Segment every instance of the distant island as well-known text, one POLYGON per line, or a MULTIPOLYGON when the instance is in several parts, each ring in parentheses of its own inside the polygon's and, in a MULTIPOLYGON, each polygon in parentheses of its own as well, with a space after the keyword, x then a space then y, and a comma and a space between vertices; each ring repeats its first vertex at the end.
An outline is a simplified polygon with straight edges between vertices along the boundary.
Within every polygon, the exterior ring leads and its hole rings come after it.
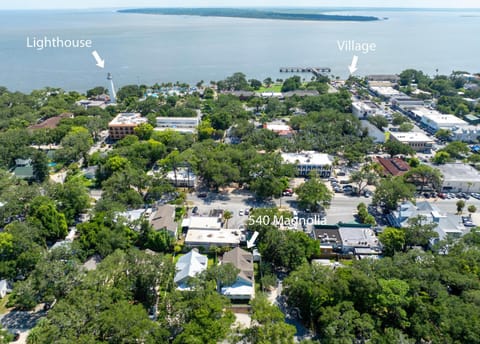
POLYGON ((269 10, 222 8, 142 8, 140 9, 130 9, 120 10, 117 12, 126 13, 151 14, 156 15, 183 15, 198 16, 221 17, 246 18, 261 19, 288 20, 315 21, 376 21, 381 19, 373 16, 341 15, 335 15, 311 13, 297 13, 293 12, 269 10))

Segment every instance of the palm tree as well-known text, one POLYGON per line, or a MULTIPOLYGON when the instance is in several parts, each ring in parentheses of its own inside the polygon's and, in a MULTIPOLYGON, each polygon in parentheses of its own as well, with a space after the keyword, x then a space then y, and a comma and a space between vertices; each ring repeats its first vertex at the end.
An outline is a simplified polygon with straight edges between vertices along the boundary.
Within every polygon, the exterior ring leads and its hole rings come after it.
POLYGON ((233 217, 233 213, 231 211, 227 210, 223 212, 223 218, 225 222, 226 223, 225 228, 228 228, 228 220, 232 218, 233 217))
POLYGON ((463 210, 465 206, 465 201, 461 200, 460 200, 456 202, 457 214, 462 214, 463 210))

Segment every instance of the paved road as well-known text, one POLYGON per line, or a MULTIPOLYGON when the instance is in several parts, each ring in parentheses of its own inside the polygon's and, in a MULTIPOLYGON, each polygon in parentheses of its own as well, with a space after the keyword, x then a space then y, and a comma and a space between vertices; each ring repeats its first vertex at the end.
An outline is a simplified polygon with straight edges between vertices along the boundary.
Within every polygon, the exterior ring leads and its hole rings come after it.
POLYGON ((282 295, 283 284, 283 280, 279 277, 277 287, 268 294, 268 299, 271 304, 278 306, 281 311, 285 314, 285 322, 295 327, 296 329, 296 333, 294 337, 294 342, 297 343, 301 342, 302 340, 311 339, 313 335, 311 331, 310 331, 302 324, 298 318, 298 310, 293 310, 287 307, 286 300, 285 296, 282 295))
POLYGON ((371 198, 348 196, 341 193, 336 193, 332 201, 329 209, 327 209, 327 224, 335 224, 341 221, 344 222, 352 222, 355 220, 354 216, 357 212, 357 205, 362 202, 368 206, 371 202, 371 198))

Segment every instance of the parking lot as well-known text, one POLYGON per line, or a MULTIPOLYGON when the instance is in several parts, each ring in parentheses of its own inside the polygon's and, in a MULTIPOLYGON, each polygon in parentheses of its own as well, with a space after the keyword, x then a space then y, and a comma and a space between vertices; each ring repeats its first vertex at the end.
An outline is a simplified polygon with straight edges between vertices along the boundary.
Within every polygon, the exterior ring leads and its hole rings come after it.
POLYGON ((211 210, 218 209, 227 210, 232 212, 232 217, 228 222, 228 229, 236 229, 246 225, 249 216, 245 214, 246 210, 251 208, 272 207, 276 205, 274 201, 268 202, 262 202, 255 199, 250 193, 243 191, 236 190, 232 192, 223 192, 219 193, 209 192, 192 193, 187 195, 187 203, 189 207, 189 214, 191 214, 194 207, 198 207, 197 215, 208 216, 211 210))

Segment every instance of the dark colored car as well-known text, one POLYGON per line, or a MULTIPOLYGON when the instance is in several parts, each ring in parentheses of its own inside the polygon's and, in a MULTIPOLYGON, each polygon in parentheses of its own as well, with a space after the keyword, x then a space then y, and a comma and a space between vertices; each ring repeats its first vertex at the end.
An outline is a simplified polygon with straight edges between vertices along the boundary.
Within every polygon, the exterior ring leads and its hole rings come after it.
POLYGON ((198 207, 196 206, 192 209, 192 213, 196 214, 198 211, 198 207))
POLYGON ((202 193, 198 193, 198 197, 201 198, 206 198, 207 197, 207 193, 205 192, 200 192, 202 193))

